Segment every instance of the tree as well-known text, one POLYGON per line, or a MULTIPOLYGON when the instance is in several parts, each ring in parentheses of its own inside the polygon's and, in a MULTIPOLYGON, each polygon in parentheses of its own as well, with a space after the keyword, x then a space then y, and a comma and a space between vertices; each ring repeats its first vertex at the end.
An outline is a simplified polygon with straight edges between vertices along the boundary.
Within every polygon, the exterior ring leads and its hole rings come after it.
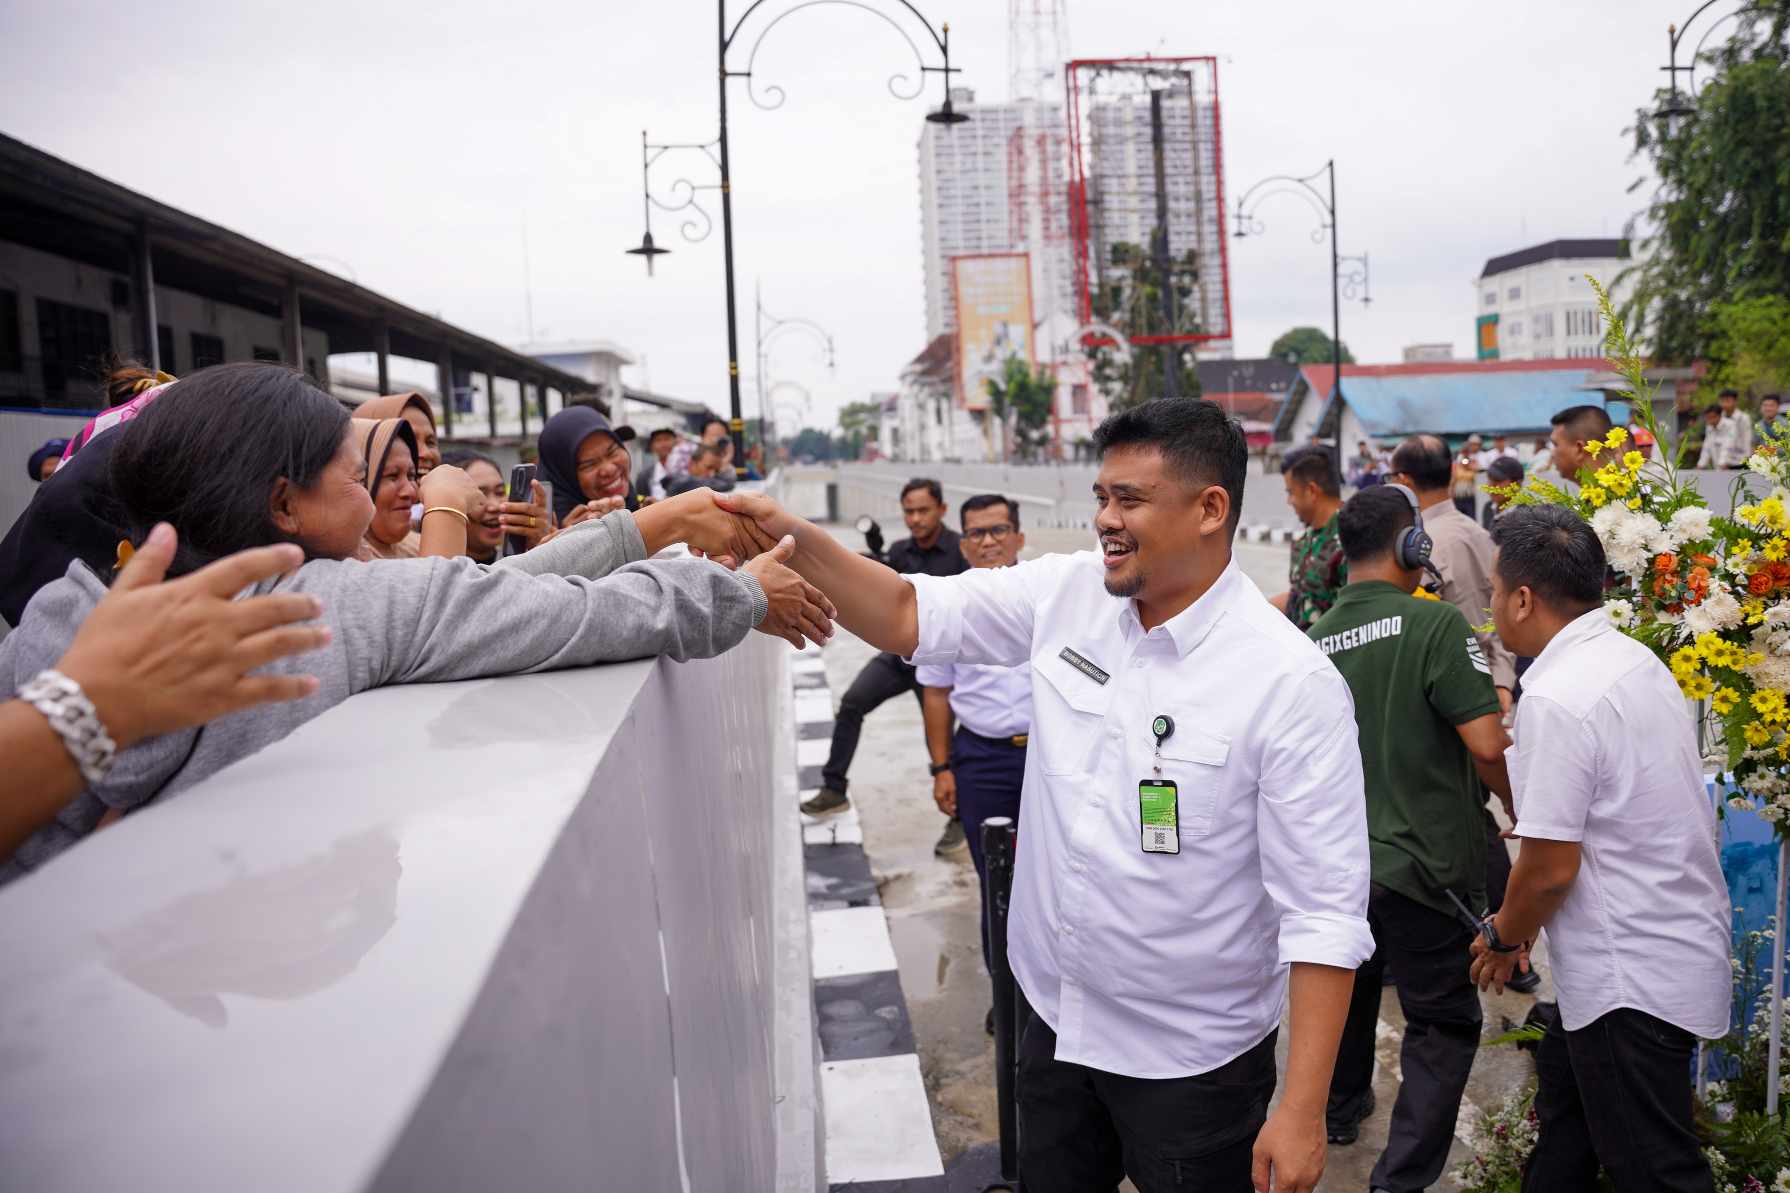
MULTIPOLYGON (((1291 359, 1295 364, 1328 364, 1333 362, 1333 341, 1330 335, 1314 326, 1300 326, 1289 330, 1274 341, 1269 350, 1269 356, 1283 360, 1291 359)), ((1345 342, 1341 347, 1341 359, 1344 364, 1356 363, 1345 342)))
POLYGON ((1623 272, 1635 282, 1623 315, 1638 337, 1645 335, 1658 359, 1689 362, 1708 352, 1718 333, 1713 312, 1718 304, 1771 296, 1790 297, 1790 0, 1766 0, 1738 17, 1735 32, 1721 47, 1703 55, 1703 65, 1716 73, 1694 98, 1694 114, 1670 128, 1654 116, 1668 95, 1657 91, 1654 104, 1639 111, 1633 129, 1635 155, 1648 160, 1660 182, 1642 216, 1649 231, 1636 265, 1623 272))
POLYGON ((1006 439, 1011 436, 1014 449, 1022 460, 1032 460, 1049 439, 1048 424, 1056 400, 1057 383, 1054 374, 1042 365, 1035 369, 1018 355, 1007 358, 1001 379, 990 378, 985 382, 990 401, 990 410, 1002 432, 1002 461, 1007 457, 1006 439))
POLYGON ((1709 321, 1712 333, 1709 355, 1711 369, 1704 382, 1705 392, 1713 393, 1730 388, 1746 394, 1761 395, 1790 389, 1790 298, 1774 295, 1717 304, 1711 308, 1709 321))
POLYGON ((792 460, 799 460, 804 457, 825 461, 834 458, 835 449, 833 440, 826 432, 805 426, 791 439, 787 442, 786 446, 792 460))
POLYGON ((880 420, 881 406, 879 401, 872 399, 848 404, 841 408, 838 419, 842 432, 841 443, 841 458, 854 459, 861 457, 865 442, 876 440, 880 420))
MULTIPOLYGON (((1112 244, 1110 258, 1092 293, 1092 311, 1098 321, 1110 324, 1132 341, 1141 336, 1198 334, 1200 328, 1193 299, 1198 270, 1196 253, 1191 250, 1168 262, 1167 283, 1173 290, 1172 321, 1162 311, 1162 284, 1153 255, 1133 243, 1112 244)), ((1165 360, 1175 369, 1176 393, 1194 398, 1200 395, 1199 379, 1193 365, 1190 342, 1133 346, 1129 363, 1111 345, 1086 347, 1093 379, 1115 409, 1125 409, 1166 393, 1165 360)))

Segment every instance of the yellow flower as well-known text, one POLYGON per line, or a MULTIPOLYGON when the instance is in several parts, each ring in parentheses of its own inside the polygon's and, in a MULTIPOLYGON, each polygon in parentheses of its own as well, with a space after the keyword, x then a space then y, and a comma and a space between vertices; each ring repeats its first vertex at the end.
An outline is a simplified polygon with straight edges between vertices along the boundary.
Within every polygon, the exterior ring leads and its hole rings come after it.
POLYGON ((1775 538, 1766 544, 1762 551, 1763 556, 1769 561, 1781 561, 1786 557, 1787 551, 1786 541, 1782 538, 1775 538))
POLYGON ((1743 539, 1736 542, 1731 550, 1731 557, 1740 558, 1751 554, 1754 549, 1754 545, 1751 539, 1743 539))
POLYGON ((1748 745, 1756 748, 1764 746, 1770 739, 1770 733, 1763 724, 1755 721, 1747 724, 1743 729, 1743 736, 1748 745))
POLYGON ((1643 467, 1645 460, 1641 453, 1637 451, 1630 451, 1623 456, 1623 467, 1631 473, 1637 472, 1643 467))
POLYGON ((1766 656, 1761 652, 1754 652, 1747 655, 1745 661, 1745 665, 1749 667, 1755 667, 1764 662, 1766 656))
POLYGON ((1420 587, 1411 594, 1417 599, 1440 602, 1441 598, 1435 593, 1424 588, 1420 587))
POLYGON ((1595 486, 1584 486, 1580 492, 1580 496, 1583 501, 1594 507, 1600 507, 1608 502, 1609 496, 1605 489, 1595 486))
POLYGON ((1595 458, 1605 449, 1605 444, 1601 441, 1597 439, 1591 439, 1585 442, 1585 450, 1587 454, 1595 458))
POLYGON ((1625 429, 1619 426, 1613 426, 1607 434, 1606 441, 1610 449, 1614 450, 1620 447, 1627 439, 1628 435, 1625 429))
POLYGON ((1774 496, 1765 499, 1755 507, 1760 520, 1772 530, 1781 532, 1790 527, 1790 517, 1787 513, 1782 499, 1774 496))
POLYGON ((1768 722, 1782 722, 1786 716, 1785 693, 1781 690, 1769 688, 1761 688, 1750 697, 1750 706, 1768 722))
POLYGON ((1633 480, 1629 475, 1621 473, 1615 473, 1607 483, 1607 488, 1614 494, 1618 496, 1625 496, 1633 490, 1633 480))
POLYGON ((1681 680, 1699 672, 1701 668, 1701 659, 1695 647, 1680 647, 1670 657, 1669 663, 1672 673, 1681 680))
POLYGON ((1697 675, 1680 682, 1681 689, 1688 699, 1698 700, 1710 697, 1715 690, 1714 682, 1705 675, 1697 675))
POLYGON ((1712 708, 1719 715, 1725 716, 1733 710, 1739 700, 1739 693, 1729 686, 1723 686, 1715 691, 1711 699, 1712 708))
POLYGON ((1743 604, 1742 609, 1747 624, 1754 625, 1761 623, 1764 619, 1764 607, 1763 602, 1756 600, 1749 600, 1743 604))
POLYGON ((1627 507, 1632 510, 1639 511, 1642 507, 1642 502, 1641 497, 1637 496, 1629 499, 1626 503, 1627 507))

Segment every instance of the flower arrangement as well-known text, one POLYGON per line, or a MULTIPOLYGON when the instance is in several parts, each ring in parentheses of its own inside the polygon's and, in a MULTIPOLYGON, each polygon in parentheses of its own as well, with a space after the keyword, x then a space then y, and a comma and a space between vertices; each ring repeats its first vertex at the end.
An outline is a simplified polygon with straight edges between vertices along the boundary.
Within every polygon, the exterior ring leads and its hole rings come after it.
MULTIPOLYGON (((1670 669, 1686 699, 1706 703, 1712 762, 1744 793, 1728 803, 1753 810, 1790 837, 1790 465, 1790 441, 1771 437, 1781 426, 1767 429, 1731 490, 1732 515, 1716 515, 1696 486, 1680 475, 1680 458, 1652 459, 1634 447, 1626 429, 1614 426, 1605 438, 1585 444, 1595 465, 1580 472, 1578 492, 1537 479, 1501 490, 1515 504, 1547 503, 1574 509, 1591 524, 1604 548, 1612 576, 1604 607, 1616 626, 1654 650, 1670 669), (1761 497, 1753 485, 1770 486, 1761 497)), ((1630 390, 1635 418, 1663 443, 1651 406, 1656 387, 1602 285, 1591 279, 1606 326, 1609 359, 1630 390)))

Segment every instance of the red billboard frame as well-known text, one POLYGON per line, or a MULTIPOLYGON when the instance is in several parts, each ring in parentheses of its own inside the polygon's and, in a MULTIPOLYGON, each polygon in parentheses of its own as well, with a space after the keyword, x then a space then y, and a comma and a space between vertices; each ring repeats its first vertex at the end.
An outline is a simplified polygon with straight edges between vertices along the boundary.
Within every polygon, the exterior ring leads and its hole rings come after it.
MULTIPOLYGON (((1226 223, 1222 128, 1218 58, 1212 55, 1161 57, 1148 55, 1116 58, 1074 59, 1065 64, 1066 114, 1069 138, 1069 215, 1075 255, 1078 316, 1083 325, 1093 322, 1089 253, 1090 220, 1087 205, 1087 182, 1081 135, 1081 88, 1078 71, 1103 67, 1165 67, 1171 69, 1189 63, 1207 64, 1212 72, 1212 95, 1215 173, 1218 198, 1217 204, 1220 275, 1224 321, 1223 331, 1190 335, 1147 335, 1128 337, 1130 344, 1142 346, 1175 343, 1208 343, 1233 339, 1233 323, 1226 223)), ((1109 342, 1107 336, 1089 336, 1087 342, 1094 346, 1109 342)))

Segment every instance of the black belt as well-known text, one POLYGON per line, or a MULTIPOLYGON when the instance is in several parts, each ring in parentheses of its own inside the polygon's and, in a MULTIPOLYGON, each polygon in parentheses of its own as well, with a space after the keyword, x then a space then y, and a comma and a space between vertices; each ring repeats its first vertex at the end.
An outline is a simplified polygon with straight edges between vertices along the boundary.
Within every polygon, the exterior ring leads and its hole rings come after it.
POLYGON ((970 736, 988 744, 1019 749, 1024 749, 1027 745, 1030 734, 1019 734, 1006 737, 989 737, 977 733, 960 724, 959 729, 970 736))

